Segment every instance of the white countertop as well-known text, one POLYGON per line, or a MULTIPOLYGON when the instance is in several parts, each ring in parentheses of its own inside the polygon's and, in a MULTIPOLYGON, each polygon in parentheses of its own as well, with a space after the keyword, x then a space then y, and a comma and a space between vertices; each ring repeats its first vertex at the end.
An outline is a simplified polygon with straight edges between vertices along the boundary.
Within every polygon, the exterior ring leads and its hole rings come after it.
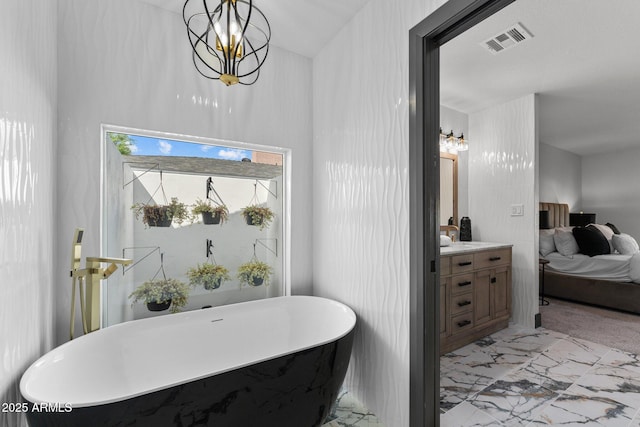
POLYGON ((455 242, 448 246, 440 246, 440 255, 453 255, 455 254, 472 252, 490 249, 508 248, 513 246, 512 244, 500 243, 486 242, 475 241, 455 242))

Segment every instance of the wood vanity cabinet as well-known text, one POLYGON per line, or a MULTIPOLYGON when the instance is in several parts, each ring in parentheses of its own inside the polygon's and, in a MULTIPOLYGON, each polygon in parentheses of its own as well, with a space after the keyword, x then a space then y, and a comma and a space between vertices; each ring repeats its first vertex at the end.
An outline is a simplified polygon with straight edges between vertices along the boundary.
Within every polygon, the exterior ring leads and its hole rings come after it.
POLYGON ((456 253, 449 255, 440 255, 440 354, 447 353, 506 327, 511 314, 511 247, 480 249, 470 252, 456 253))

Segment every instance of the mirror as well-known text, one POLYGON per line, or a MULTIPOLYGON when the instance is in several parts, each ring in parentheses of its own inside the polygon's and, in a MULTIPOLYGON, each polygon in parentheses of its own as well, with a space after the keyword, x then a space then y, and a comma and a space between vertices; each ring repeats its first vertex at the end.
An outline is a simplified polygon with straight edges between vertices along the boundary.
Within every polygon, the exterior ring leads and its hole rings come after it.
POLYGON ((288 220, 285 215, 285 151, 277 148, 192 137, 167 135, 152 132, 117 128, 117 132, 105 127, 103 134, 103 156, 102 253, 108 256, 133 259, 133 263, 121 272, 111 275, 103 288, 102 326, 108 326, 130 320, 165 314, 172 311, 147 305, 148 301, 132 299, 133 292, 153 285, 155 290, 159 282, 178 281, 188 287, 170 305, 184 311, 285 295, 284 234, 288 220), (224 207, 224 215, 215 209, 224 207), (261 215, 270 212, 270 219, 261 215))
POLYGON ((458 158, 457 154, 445 153, 440 153, 440 225, 448 225, 449 218, 453 217, 453 225, 458 225, 458 158))

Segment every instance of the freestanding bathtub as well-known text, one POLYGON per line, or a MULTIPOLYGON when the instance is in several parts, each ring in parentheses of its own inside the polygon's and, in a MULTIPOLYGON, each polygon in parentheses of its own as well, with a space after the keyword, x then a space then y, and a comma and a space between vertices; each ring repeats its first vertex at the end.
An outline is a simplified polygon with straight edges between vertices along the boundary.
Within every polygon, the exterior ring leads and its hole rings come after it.
POLYGON ((30 427, 49 426, 185 426, 248 427, 290 426, 294 427, 317 426, 323 422, 336 398, 349 362, 356 319, 354 312, 343 304, 319 297, 287 296, 236 304, 128 322, 103 329, 64 344, 41 357, 24 374, 20 383, 20 390, 30 409, 27 415, 30 427))

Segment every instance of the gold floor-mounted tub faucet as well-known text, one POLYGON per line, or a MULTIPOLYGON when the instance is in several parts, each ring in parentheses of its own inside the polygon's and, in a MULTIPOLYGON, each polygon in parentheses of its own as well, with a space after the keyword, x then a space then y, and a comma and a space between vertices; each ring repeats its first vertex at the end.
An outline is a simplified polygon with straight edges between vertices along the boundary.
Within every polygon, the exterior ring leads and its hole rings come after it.
POLYGON ((72 254, 71 269, 70 273, 72 281, 72 297, 70 323, 70 339, 74 339, 75 302, 76 282, 78 286, 80 301, 80 308, 83 327, 84 334, 100 329, 100 281, 107 278, 118 269, 118 264, 125 266, 132 263, 132 259, 103 257, 87 257, 85 263, 85 269, 80 269, 81 257, 81 244, 84 232, 84 230, 79 228, 75 230, 74 237, 72 244, 72 254), (111 263, 105 270, 101 266, 102 263, 111 263))

